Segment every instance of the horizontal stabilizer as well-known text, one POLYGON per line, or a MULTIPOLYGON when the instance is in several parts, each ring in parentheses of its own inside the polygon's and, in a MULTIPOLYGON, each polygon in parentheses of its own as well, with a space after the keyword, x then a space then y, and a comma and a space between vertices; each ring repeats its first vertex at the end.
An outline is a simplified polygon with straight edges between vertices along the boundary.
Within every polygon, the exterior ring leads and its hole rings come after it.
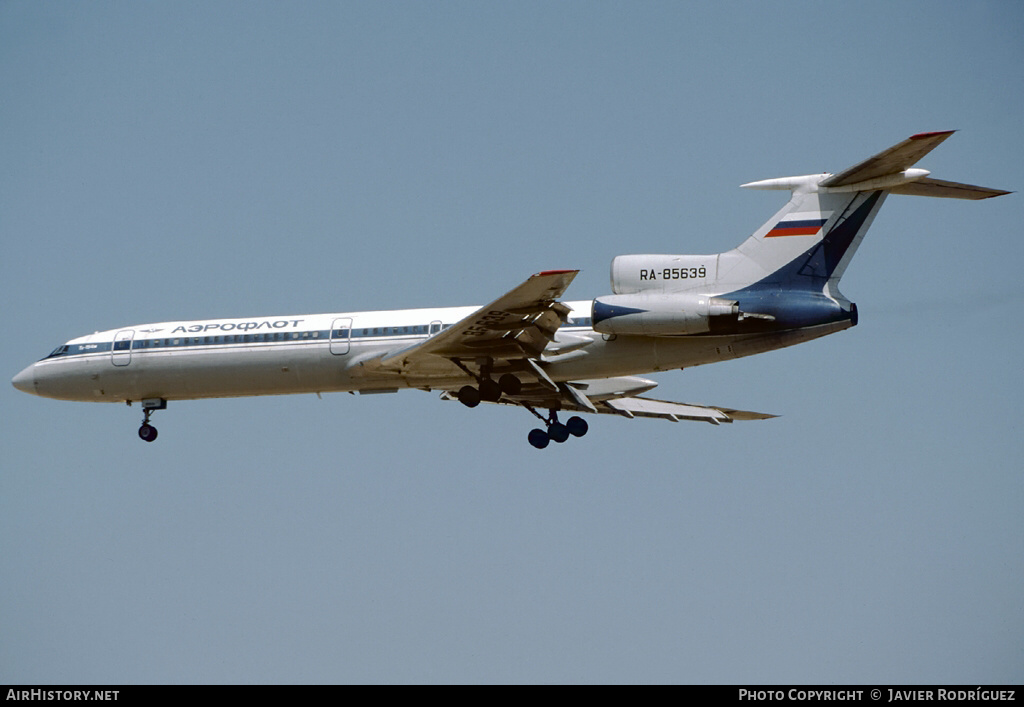
POLYGON ((857 183, 901 172, 911 167, 956 131, 944 131, 917 134, 891 147, 860 163, 827 178, 819 184, 823 187, 835 187, 857 183))
POLYGON ((1004 195, 1011 193, 1007 191, 954 182, 940 180, 929 178, 925 178, 891 189, 892 193, 896 194, 978 200, 1004 195))

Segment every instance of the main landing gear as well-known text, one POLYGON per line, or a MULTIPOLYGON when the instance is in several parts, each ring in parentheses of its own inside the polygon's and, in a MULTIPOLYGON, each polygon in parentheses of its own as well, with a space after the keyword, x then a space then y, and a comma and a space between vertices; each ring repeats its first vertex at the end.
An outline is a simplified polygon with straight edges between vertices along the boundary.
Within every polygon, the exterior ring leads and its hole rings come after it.
POLYGON ((460 388, 456 395, 458 401, 470 408, 476 407, 482 401, 497 402, 503 394, 514 396, 521 392, 522 384, 519 378, 512 374, 506 372, 496 381, 488 377, 481 378, 478 387, 467 385, 460 388))
MULTIPOLYGON (((158 433, 156 428, 150 424, 150 417, 154 411, 159 410, 167 409, 167 400, 159 398, 142 399, 142 404, 144 415, 143 421, 138 431, 139 438, 147 442, 152 442, 156 440, 158 433)), ((128 401, 129 406, 131 401, 128 401)))
POLYGON ((571 417, 563 424, 558 421, 556 410, 550 410, 548 418, 544 418, 532 408, 527 408, 547 425, 547 430, 536 428, 530 431, 528 435, 528 442, 537 449, 545 449, 551 440, 560 443, 565 442, 570 436, 581 437, 587 433, 589 426, 585 419, 578 416, 571 417))
MULTIPOLYGON (((456 392, 455 396, 458 401, 470 408, 478 406, 482 401, 499 402, 504 394, 513 398, 521 393, 522 381, 512 373, 504 373, 495 382, 490 373, 490 363, 481 366, 481 374, 476 374, 455 358, 453 362, 464 371, 478 380, 478 386, 465 385, 456 392)), ((550 408, 548 418, 544 417, 530 405, 520 400, 516 401, 544 423, 546 429, 532 429, 528 435, 528 442, 537 449, 545 449, 550 442, 563 443, 571 436, 582 437, 587 433, 589 426, 586 420, 578 416, 571 417, 564 424, 558 421, 557 410, 550 408)))

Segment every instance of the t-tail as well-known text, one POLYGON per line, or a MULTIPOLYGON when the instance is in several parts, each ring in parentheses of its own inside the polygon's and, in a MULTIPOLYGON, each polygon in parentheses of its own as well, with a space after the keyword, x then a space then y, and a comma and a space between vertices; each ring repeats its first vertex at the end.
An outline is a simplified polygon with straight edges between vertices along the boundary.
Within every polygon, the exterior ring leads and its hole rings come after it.
POLYGON ((612 260, 612 295, 593 300, 594 329, 607 334, 679 335, 756 333, 840 324, 844 328, 857 324, 856 306, 840 294, 837 284, 889 193, 965 199, 984 199, 1010 192, 931 178, 928 171, 913 166, 955 131, 920 133, 842 172, 769 179, 741 185, 753 189, 791 190, 792 196, 788 203, 736 249, 716 255, 622 255, 612 260))

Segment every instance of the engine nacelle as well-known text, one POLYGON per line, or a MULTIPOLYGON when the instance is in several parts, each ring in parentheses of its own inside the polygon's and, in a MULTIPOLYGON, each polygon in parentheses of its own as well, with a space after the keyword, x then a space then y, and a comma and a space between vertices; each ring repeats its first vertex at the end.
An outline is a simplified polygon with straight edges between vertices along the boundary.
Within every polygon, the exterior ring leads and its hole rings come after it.
POLYGON ((640 335, 683 335, 710 332, 712 320, 716 318, 734 318, 740 314, 738 302, 705 295, 681 293, 668 294, 642 293, 627 295, 613 295, 596 298, 592 306, 593 330, 607 334, 640 335))
POLYGON ((706 288, 717 279, 718 262, 719 256, 713 255, 620 255, 613 259, 611 267, 611 278, 612 292, 616 295, 636 294, 643 292, 681 292, 698 288, 706 288))

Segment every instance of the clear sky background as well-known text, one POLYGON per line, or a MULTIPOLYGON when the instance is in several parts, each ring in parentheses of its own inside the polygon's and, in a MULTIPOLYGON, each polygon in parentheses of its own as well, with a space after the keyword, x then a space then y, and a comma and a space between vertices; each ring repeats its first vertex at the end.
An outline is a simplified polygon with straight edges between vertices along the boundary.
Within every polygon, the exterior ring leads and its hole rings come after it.
POLYGON ((726 426, 592 417, 590 435, 537 452, 525 440, 534 418, 510 408, 466 408, 418 391, 362 397, 339 394, 174 403, 154 417, 160 440, 139 441, 140 408, 43 400, 0 386, 0 683, 355 682, 991 683, 1024 681, 1024 488, 1022 412, 1024 4, 1018 2, 318 3, 0 2, 0 281, 7 378, 68 339, 97 330, 158 321, 485 303, 541 269, 581 268, 568 299, 607 295, 610 258, 625 252, 714 253, 735 247, 783 204, 786 194, 737 189, 749 180, 843 169, 919 131, 961 130, 919 164, 937 177, 1018 191, 983 203, 891 196, 843 280, 843 292, 860 306, 859 327, 794 349, 659 376, 658 397, 775 413, 781 418, 726 426))

